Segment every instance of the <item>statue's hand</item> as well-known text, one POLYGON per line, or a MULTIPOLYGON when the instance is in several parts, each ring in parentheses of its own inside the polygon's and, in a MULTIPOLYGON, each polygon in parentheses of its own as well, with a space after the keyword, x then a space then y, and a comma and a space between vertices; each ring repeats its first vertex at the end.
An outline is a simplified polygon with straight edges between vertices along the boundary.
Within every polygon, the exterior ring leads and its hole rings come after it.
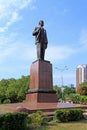
POLYGON ((41 27, 38 27, 37 29, 38 33, 41 29, 41 27))
POLYGON ((34 35, 32 36, 38 35, 39 32, 41 28, 40 27, 36 27, 32 34, 34 35))

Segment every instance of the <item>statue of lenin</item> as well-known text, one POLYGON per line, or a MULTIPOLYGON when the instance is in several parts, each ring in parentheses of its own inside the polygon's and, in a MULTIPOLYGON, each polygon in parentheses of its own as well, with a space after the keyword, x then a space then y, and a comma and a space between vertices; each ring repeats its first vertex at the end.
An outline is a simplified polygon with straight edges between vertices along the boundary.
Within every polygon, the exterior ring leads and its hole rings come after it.
POLYGON ((35 35, 35 43, 37 47, 37 59, 40 60, 44 60, 45 50, 47 47, 48 41, 46 31, 43 27, 44 25, 44 21, 42 20, 39 21, 39 25, 37 28, 36 26, 32 34, 34 37, 35 35))

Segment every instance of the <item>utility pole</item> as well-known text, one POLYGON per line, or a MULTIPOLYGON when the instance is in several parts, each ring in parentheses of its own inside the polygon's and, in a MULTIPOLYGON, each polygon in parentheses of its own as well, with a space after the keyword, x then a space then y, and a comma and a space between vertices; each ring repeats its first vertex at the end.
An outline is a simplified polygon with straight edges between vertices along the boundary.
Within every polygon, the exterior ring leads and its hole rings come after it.
POLYGON ((63 100, 63 93, 64 89, 63 84, 64 86, 63 79, 63 72, 66 70, 68 70, 67 66, 63 67, 65 68, 61 68, 55 67, 55 69, 59 70, 61 73, 61 85, 62 97, 62 102, 63 100))

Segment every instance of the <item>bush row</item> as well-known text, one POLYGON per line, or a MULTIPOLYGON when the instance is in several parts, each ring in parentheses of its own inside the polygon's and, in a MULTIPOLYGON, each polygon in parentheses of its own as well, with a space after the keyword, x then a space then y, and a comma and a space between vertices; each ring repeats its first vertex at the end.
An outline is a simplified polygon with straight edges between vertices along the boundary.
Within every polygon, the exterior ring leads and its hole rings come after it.
POLYGON ((58 120, 62 122, 75 121, 79 120, 83 118, 83 110, 81 109, 77 109, 73 108, 75 109, 64 109, 56 110, 55 115, 58 120))
POLYGON ((47 116, 43 115, 43 112, 42 111, 38 111, 29 115, 27 113, 23 112, 11 113, 1 114, 0 117, 0 130, 25 130, 30 127, 34 128, 32 127, 38 127, 47 123, 49 119, 48 120, 47 116))
MULTIPOLYGON (((47 124, 48 121, 52 120, 52 117, 51 119, 44 115, 43 116, 43 112, 42 111, 38 111, 35 113, 33 113, 29 115, 28 114, 23 112, 13 113, 1 114, 0 117, 0 130, 27 130, 27 128, 33 128, 38 127, 42 125, 47 124)), ((73 108, 75 109, 64 109, 56 110, 55 114, 56 118, 62 122, 74 121, 79 120, 82 118, 83 118, 83 110, 81 109, 77 109, 73 108)))
POLYGON ((11 113, 1 114, 0 117, 0 130, 25 130, 26 128, 26 119, 28 115, 29 114, 22 112, 18 112, 20 113, 11 113))

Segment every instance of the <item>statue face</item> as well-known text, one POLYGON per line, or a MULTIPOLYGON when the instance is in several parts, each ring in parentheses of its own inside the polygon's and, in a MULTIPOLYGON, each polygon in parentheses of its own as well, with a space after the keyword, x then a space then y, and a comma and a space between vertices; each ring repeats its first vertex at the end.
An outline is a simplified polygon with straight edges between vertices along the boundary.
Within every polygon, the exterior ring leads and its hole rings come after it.
POLYGON ((44 21, 40 21, 39 24, 39 25, 44 26, 44 21))

